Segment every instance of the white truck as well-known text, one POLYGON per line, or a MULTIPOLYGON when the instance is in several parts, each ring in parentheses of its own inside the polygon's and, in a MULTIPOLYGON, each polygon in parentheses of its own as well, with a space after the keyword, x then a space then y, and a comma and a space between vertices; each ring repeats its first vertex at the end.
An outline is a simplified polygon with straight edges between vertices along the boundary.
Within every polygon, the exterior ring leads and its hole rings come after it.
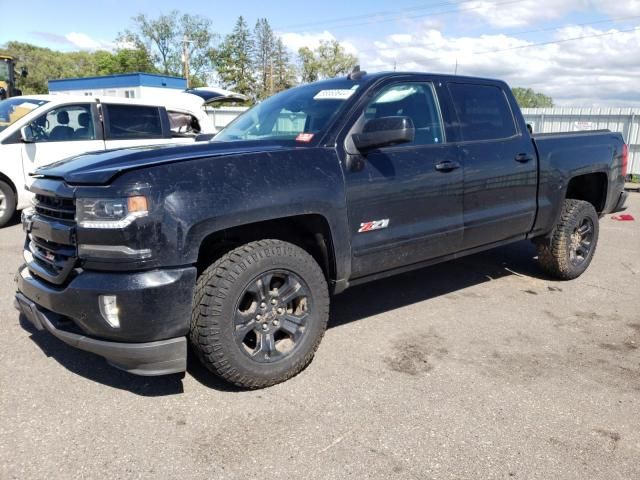
POLYGON ((14 211, 29 207, 32 196, 27 189, 34 179, 28 174, 40 167, 70 157, 88 152, 156 144, 185 143, 209 139, 216 133, 213 122, 203 107, 220 99, 220 95, 212 97, 203 89, 202 95, 193 90, 178 97, 171 97, 171 104, 113 97, 96 98, 85 96, 57 95, 36 95, 10 98, 0 102, 0 228, 12 218, 14 211))

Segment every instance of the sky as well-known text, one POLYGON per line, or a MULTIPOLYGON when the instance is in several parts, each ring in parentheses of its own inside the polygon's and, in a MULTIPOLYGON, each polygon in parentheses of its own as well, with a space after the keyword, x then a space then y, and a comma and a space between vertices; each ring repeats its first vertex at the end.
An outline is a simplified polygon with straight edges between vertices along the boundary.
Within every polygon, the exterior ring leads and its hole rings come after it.
MULTIPOLYGON (((132 27, 131 17, 141 12, 152 17, 178 9, 182 12, 206 16, 212 20, 214 30, 221 36, 230 32, 238 16, 243 15, 252 26, 258 18, 266 17, 292 53, 302 46, 316 47, 320 40, 338 40, 349 52, 358 56, 362 69, 372 72, 385 70, 422 71, 502 78, 513 86, 528 87, 551 96, 558 106, 640 106, 640 0, 406 0, 382 1, 326 0, 307 4, 299 0, 272 2, 245 0, 241 2, 191 0, 184 4, 166 0, 105 0, 98 2, 67 0, 50 1, 30 0, 27 10, 0 17, 0 45, 12 39, 64 51, 111 49, 119 32, 132 27)), ((0 12, 15 12, 15 0, 0 0, 0 12)))

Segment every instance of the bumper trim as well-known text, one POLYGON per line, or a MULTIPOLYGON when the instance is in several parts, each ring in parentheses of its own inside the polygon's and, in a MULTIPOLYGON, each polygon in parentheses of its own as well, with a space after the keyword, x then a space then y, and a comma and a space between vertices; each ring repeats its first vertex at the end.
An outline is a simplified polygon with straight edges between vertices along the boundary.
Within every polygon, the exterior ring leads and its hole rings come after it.
POLYGON ((621 192, 615 207, 612 212, 612 213, 616 213, 625 210, 626 208, 625 204, 628 197, 628 193, 626 191, 622 191, 624 192, 621 192))
POLYGON ((56 328, 46 312, 40 309, 37 305, 22 294, 17 292, 14 301, 14 306, 39 330, 45 330, 63 342, 73 347, 96 354, 105 358, 110 365, 136 375, 153 376, 186 372, 187 348, 186 337, 181 337, 158 341, 143 343, 123 343, 99 340, 56 328))

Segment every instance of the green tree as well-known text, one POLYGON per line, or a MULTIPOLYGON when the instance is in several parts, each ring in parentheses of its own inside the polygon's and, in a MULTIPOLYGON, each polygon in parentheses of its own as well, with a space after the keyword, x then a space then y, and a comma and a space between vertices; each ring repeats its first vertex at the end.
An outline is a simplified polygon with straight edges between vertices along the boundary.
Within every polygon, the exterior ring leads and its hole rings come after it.
POLYGON ((303 47, 298 50, 298 55, 300 66, 300 75, 302 83, 310 83, 318 80, 320 75, 320 65, 313 52, 309 47, 303 47))
POLYGON ((258 78, 257 95, 257 99, 263 99, 268 97, 273 93, 274 87, 274 80, 273 76, 274 66, 274 58, 276 51, 276 39, 272 29, 265 17, 257 20, 254 30, 254 62, 256 73, 258 78))
POLYGON ((296 74, 295 67, 291 64, 289 54, 281 38, 278 38, 275 45, 274 68, 273 72, 274 78, 274 93, 282 91, 292 87, 296 84, 296 74))
POLYGON ((331 78, 349 73, 358 62, 358 59, 354 55, 347 53, 337 40, 330 41, 321 41, 319 46, 313 51, 307 47, 300 48, 298 54, 300 65, 300 74, 303 82, 310 82, 320 79, 331 78))
POLYGON ((517 87, 512 89, 514 95, 518 104, 522 108, 539 108, 552 107, 554 106, 552 98, 541 93, 536 92, 530 88, 523 88, 517 87))
POLYGON ((140 49, 132 48, 121 48, 113 52, 101 50, 94 53, 94 59, 97 75, 108 75, 139 72, 150 73, 158 73, 148 52, 144 48, 140 49))
POLYGON ((254 43, 247 24, 244 18, 240 15, 231 34, 227 35, 218 47, 210 52, 213 65, 217 72, 223 86, 245 95, 255 97, 255 90, 256 84, 254 76, 253 63, 251 54, 254 49, 254 43))
POLYGON ((7 43, 3 51, 19 60, 17 68, 28 67, 29 75, 25 78, 21 77, 17 78, 17 86, 26 94, 43 94, 48 92, 48 80, 91 75, 95 74, 94 64, 91 60, 91 54, 87 52, 81 52, 63 53, 25 43, 12 41, 7 43))
POLYGON ((119 48, 112 52, 102 50, 94 52, 79 51, 73 52, 61 52, 21 42, 9 42, 2 51, 18 58, 18 70, 23 66, 28 68, 29 74, 27 78, 17 77, 18 88, 22 89, 24 94, 42 94, 48 92, 48 80, 136 72, 140 71, 152 73, 156 72, 148 52, 142 47, 127 44, 125 48, 119 48))
POLYGON ((184 74, 183 59, 186 47, 189 59, 189 70, 196 83, 202 83, 202 78, 197 78, 204 75, 210 64, 209 52, 215 36, 211 29, 211 20, 199 15, 181 14, 178 10, 174 10, 169 13, 152 19, 142 13, 132 18, 134 25, 133 30, 128 30, 119 36, 122 42, 137 45, 144 45, 149 52, 157 69, 164 74, 179 76, 184 74))

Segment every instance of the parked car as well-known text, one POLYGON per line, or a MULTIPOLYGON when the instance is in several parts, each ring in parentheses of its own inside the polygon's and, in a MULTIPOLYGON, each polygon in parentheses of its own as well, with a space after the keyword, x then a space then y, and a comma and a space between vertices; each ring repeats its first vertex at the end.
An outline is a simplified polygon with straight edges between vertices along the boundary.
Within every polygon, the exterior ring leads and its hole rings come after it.
POLYGON ((29 205, 32 197, 27 189, 34 179, 27 174, 38 168, 81 153, 154 144, 191 143, 201 134, 213 135, 215 131, 213 123, 203 108, 203 97, 190 93, 183 93, 178 96, 173 95, 174 105, 159 102, 149 104, 144 101, 112 97, 99 98, 63 95, 41 95, 11 98, 0 102, 0 210, 0 227, 4 226, 11 218, 15 210, 21 210, 29 205))
POLYGON ((212 372, 237 385, 254 389, 284 381, 302 370, 312 359, 327 325, 330 297, 353 285, 525 239, 536 242, 541 266, 552 277, 567 280, 581 275, 592 261, 598 240, 598 216, 622 208, 628 151, 620 133, 598 132, 531 136, 509 87, 501 81, 414 73, 357 74, 290 89, 260 103, 221 132, 212 143, 87 154, 37 170, 31 189, 36 193, 35 211, 23 212, 23 225, 28 237, 17 281, 16 307, 35 325, 75 347, 99 354, 116 367, 145 376, 185 371, 188 340, 202 363, 212 372))

